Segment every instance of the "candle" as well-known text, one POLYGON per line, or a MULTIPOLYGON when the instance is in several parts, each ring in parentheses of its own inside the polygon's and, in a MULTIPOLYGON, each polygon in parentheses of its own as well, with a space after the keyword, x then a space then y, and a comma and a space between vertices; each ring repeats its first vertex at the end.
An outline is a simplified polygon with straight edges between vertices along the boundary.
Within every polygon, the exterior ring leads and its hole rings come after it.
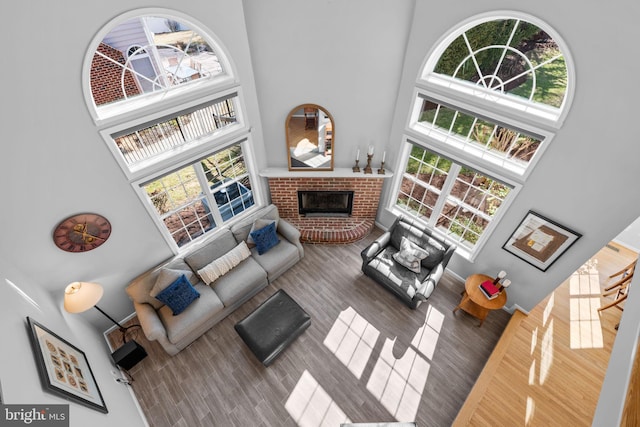
POLYGON ((356 161, 358 161, 359 160, 360 152, 359 148, 358 147, 356 154, 356 161))
POLYGON ((374 153, 374 149, 373 145, 369 145, 368 150, 368 155, 372 156, 374 153))
POLYGON ((510 286, 511 282, 509 279, 505 279, 503 283, 503 287, 506 288, 510 286))
POLYGON ((383 152, 382 161, 384 164, 386 156, 386 151, 383 152))
POLYGON ((501 279, 505 277, 506 276, 506 272, 505 271, 501 271, 498 273, 498 277, 501 279))

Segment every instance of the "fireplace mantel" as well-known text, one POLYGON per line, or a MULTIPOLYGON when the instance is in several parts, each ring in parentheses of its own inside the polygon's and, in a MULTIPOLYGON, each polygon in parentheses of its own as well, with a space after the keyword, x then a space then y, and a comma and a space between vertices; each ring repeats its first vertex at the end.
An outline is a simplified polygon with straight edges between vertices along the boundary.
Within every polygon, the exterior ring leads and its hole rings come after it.
POLYGON ((372 178, 387 179, 393 177, 393 171, 385 168, 385 174, 377 174, 377 168, 373 168, 373 174, 365 174, 362 167, 360 172, 354 173, 351 168, 336 168, 332 171, 302 171, 298 170, 294 171, 290 171, 286 168, 269 168, 260 171, 260 176, 268 178, 359 178, 368 179, 372 178))

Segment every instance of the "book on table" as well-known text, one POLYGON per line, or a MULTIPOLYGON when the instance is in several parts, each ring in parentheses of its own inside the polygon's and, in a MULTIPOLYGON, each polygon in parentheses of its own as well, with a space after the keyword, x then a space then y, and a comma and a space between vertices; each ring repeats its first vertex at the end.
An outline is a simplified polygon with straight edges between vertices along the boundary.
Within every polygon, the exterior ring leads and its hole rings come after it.
POLYGON ((492 281, 488 280, 483 282, 479 285, 480 289, 485 296, 489 299, 493 299, 497 297, 500 293, 500 291, 496 285, 492 281))

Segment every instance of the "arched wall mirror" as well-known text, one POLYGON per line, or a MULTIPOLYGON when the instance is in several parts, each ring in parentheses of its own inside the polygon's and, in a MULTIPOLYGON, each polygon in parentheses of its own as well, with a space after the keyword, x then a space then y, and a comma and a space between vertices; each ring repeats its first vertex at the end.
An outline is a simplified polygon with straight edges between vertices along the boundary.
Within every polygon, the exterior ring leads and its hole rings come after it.
POLYGON ((334 166, 334 158, 335 142, 334 138, 335 128, 333 118, 327 110, 317 104, 303 104, 296 107, 288 114, 285 125, 287 148, 287 153, 289 170, 304 171, 314 171, 323 170, 332 171, 334 166))

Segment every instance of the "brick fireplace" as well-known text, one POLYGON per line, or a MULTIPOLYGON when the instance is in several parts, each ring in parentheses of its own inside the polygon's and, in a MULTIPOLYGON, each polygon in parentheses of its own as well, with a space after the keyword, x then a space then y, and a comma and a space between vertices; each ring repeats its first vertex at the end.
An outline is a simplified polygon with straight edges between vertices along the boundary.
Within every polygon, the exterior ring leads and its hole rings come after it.
POLYGON ((301 231, 301 240, 305 243, 320 243, 343 244, 357 241, 365 237, 373 230, 384 178, 390 178, 391 172, 384 175, 354 173, 349 169, 324 172, 319 176, 314 172, 290 172, 286 170, 268 170, 261 174, 268 178, 272 202, 277 206, 281 217, 290 222, 301 231), (353 191, 353 204, 350 216, 300 215, 298 201, 298 191, 353 191))

